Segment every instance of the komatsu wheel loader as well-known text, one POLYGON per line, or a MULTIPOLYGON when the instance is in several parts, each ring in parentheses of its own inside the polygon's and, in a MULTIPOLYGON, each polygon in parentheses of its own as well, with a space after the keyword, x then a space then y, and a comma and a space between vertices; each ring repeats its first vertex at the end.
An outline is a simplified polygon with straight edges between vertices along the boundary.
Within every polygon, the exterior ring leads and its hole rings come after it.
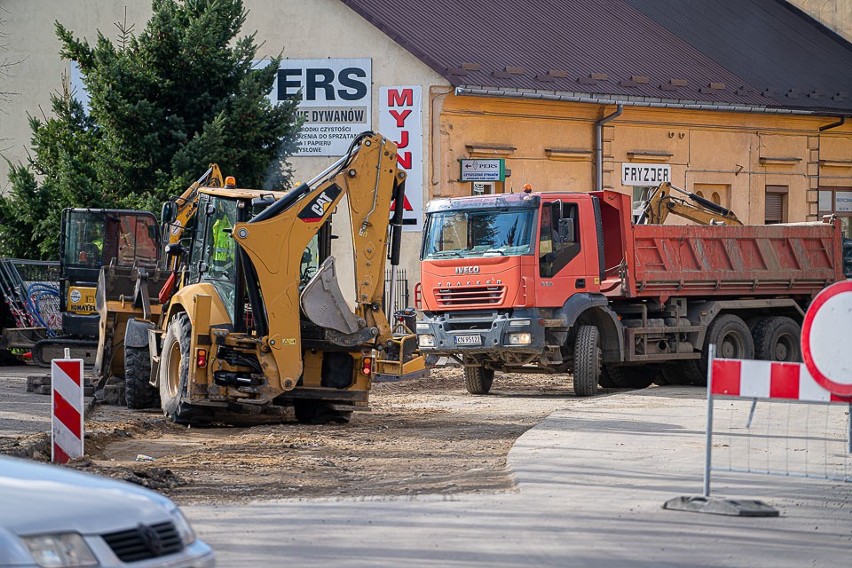
MULTIPOLYGON (((416 353, 416 336, 393 334, 383 307, 386 260, 398 264, 405 174, 397 165, 397 146, 380 135, 365 132, 354 140, 348 153, 316 178, 285 193, 233 188, 232 177, 223 182, 215 165, 177 201, 164 207, 166 268, 140 275, 133 290, 116 290, 106 269, 102 274, 98 292, 101 317, 100 373, 124 374, 128 393, 134 392, 136 407, 154 402, 158 393, 163 412, 177 423, 236 421, 242 416, 274 412, 280 406, 293 406, 299 422, 348 421, 352 411, 366 406, 373 377, 394 378, 413 376, 424 371, 423 359, 416 353), (351 220, 355 294, 353 311, 338 285, 339 275, 331 252, 331 215, 344 202, 351 220), (126 321, 124 333, 114 323, 118 316, 126 321), (151 283, 163 286, 155 296, 151 283), (393 221, 388 217, 393 202, 393 221)), ((125 283, 127 278, 113 277, 113 283, 125 283)))

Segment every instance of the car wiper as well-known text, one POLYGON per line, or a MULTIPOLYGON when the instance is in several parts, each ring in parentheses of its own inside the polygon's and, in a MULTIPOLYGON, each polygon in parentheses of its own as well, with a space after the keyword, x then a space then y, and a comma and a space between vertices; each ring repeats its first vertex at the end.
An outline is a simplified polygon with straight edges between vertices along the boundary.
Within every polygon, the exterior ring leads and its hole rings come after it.
POLYGON ((483 254, 496 253, 504 256, 507 254, 501 249, 489 249, 483 252, 483 254))
POLYGON ((440 258, 452 256, 461 256, 461 251, 457 250, 446 250, 442 251, 437 251, 430 254, 430 257, 435 258, 440 258))

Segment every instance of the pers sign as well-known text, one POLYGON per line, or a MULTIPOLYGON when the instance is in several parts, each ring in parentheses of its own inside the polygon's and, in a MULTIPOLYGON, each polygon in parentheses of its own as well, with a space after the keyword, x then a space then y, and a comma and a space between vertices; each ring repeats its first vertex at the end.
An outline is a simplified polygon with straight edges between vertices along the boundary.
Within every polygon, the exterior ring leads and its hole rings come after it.
POLYGON ((316 59, 282 60, 270 97, 274 104, 301 91, 301 101, 298 112, 304 120, 295 156, 340 156, 346 153, 350 143, 357 134, 371 129, 371 113, 372 109, 371 92, 371 59, 316 59))

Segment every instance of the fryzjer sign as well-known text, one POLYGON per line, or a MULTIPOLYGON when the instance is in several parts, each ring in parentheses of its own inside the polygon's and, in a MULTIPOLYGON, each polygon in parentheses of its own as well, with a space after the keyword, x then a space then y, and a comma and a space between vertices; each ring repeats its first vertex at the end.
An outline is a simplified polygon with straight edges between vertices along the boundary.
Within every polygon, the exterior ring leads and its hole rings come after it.
POLYGON ((671 166, 667 164, 629 163, 622 163, 621 168, 621 181, 622 185, 637 186, 654 186, 662 183, 671 181, 671 166))
POLYGON ((351 141, 357 134, 371 129, 372 117, 371 85, 371 58, 358 59, 316 59, 282 60, 270 96, 274 104, 290 96, 301 94, 299 113, 304 121, 294 156, 339 156, 345 154, 351 141))
POLYGON ((380 87, 379 92, 379 132, 395 142, 398 146, 398 163, 400 168, 406 171, 405 196, 403 224, 403 231, 422 231, 423 171, 422 99, 422 86, 399 86, 397 87, 380 87))

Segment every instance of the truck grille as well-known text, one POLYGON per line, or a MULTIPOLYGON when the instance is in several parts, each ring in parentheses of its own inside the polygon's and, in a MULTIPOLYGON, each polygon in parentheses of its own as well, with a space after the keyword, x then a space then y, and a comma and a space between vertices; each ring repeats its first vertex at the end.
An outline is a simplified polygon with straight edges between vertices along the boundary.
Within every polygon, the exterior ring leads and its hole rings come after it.
POLYGON ((495 286, 470 286, 464 287, 442 288, 435 289, 435 295, 437 303, 442 307, 453 307, 473 305, 487 305, 491 304, 495 305, 503 303, 506 291, 506 287, 502 285, 495 286))
POLYGON ((119 559, 126 563, 159 557, 180 552, 183 548, 183 543, 173 523, 167 522, 151 525, 140 524, 136 528, 104 535, 102 537, 119 559))

